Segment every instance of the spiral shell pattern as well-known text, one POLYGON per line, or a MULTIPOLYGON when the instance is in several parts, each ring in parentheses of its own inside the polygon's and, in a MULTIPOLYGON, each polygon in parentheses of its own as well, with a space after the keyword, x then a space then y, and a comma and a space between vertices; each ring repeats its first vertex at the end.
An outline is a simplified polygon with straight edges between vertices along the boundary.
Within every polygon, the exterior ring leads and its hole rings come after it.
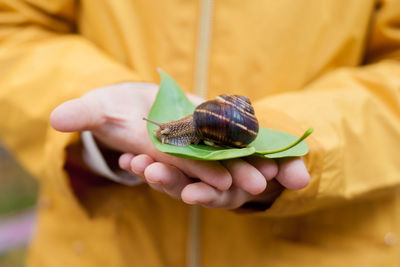
POLYGON ((254 109, 251 105, 249 98, 245 96, 231 95, 224 95, 226 94, 217 96, 215 100, 208 101, 201 104, 196 108, 193 115, 193 119, 197 134, 199 135, 202 140, 208 141, 222 146, 241 147, 245 147, 253 141, 257 136, 259 127, 258 122, 255 116, 254 109))

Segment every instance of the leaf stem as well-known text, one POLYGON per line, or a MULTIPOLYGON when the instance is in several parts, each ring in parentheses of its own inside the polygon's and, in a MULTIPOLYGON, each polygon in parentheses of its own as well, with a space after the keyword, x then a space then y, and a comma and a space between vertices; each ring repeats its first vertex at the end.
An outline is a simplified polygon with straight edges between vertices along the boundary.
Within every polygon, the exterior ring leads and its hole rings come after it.
POLYGON ((305 133, 293 143, 283 148, 275 150, 269 151, 262 151, 257 153, 262 154, 264 155, 267 154, 271 154, 281 152, 289 149, 295 146, 302 141, 312 133, 314 129, 312 128, 308 128, 305 133))

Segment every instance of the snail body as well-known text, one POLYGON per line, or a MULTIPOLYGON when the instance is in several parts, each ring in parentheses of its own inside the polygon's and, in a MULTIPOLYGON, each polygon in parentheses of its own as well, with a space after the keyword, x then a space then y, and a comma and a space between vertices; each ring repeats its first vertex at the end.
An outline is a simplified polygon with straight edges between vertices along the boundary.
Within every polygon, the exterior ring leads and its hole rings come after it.
POLYGON ((160 123, 145 119, 148 121, 160 127, 155 131, 156 137, 163 143, 179 146, 186 146, 190 144, 197 144, 201 141, 222 146, 235 147, 245 147, 255 139, 258 133, 259 126, 249 99, 245 96, 231 95, 218 95, 216 99, 205 102, 196 107, 194 113, 178 120, 165 123, 160 123))

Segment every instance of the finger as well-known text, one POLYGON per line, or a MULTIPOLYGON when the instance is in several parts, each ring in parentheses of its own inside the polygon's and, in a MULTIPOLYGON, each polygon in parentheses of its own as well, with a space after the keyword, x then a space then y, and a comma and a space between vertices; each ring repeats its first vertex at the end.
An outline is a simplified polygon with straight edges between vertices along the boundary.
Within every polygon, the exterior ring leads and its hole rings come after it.
POLYGON ((278 173, 278 166, 275 160, 267 158, 263 158, 255 156, 251 157, 246 157, 245 160, 258 169, 258 171, 262 173, 266 180, 269 181, 276 177, 278 173))
POLYGON ((136 173, 132 171, 131 163, 132 161, 135 157, 135 155, 131 153, 123 153, 119 158, 119 164, 120 168, 127 171, 132 175, 135 177, 139 178, 140 180, 145 181, 143 173, 139 174, 136 173))
POLYGON ((184 187, 190 183, 191 181, 185 174, 180 171, 175 167, 167 164, 156 162, 147 167, 144 174, 147 181, 151 184, 155 184, 159 185, 165 193, 172 197, 176 199, 181 199, 181 193, 184 187))
POLYGON ((256 168, 247 162, 241 159, 232 159, 230 160, 223 161, 223 165, 227 168, 231 175, 233 180, 233 184, 237 187, 253 195, 257 195, 264 191, 267 185, 266 179, 260 171, 256 168))
POLYGON ((78 131, 91 130, 101 125, 105 120, 102 111, 103 110, 98 102, 90 98, 79 98, 64 102, 53 110, 50 116, 50 122, 53 128, 58 131, 65 132, 73 132, 78 131))
POLYGON ((134 157, 135 156, 131 153, 125 153, 120 156, 118 161, 119 165, 120 168, 124 170, 131 171, 131 167, 130 167, 131 162, 134 157))
POLYGON ((162 153, 155 153, 157 161, 167 163, 176 167, 185 173, 188 177, 197 178, 210 185, 220 190, 228 190, 232 183, 232 178, 230 174, 227 169, 218 162, 205 161, 195 160, 180 158, 166 154, 162 153))
POLYGON ((146 168, 154 162, 153 158, 146 154, 141 154, 132 158, 131 162, 130 163, 130 169, 134 174, 139 176, 144 177, 144 173, 146 168))
POLYGON ((238 208, 251 198, 250 194, 238 188, 233 188, 229 190, 225 191, 220 191, 205 183, 201 182, 193 183, 187 185, 182 191, 181 197, 184 202, 188 204, 197 204, 209 208, 232 209, 238 208))
POLYGON ((298 157, 294 158, 286 158, 279 160, 279 170, 278 174, 276 178, 285 188, 297 190, 306 187, 309 182, 310 176, 302 159, 298 157))

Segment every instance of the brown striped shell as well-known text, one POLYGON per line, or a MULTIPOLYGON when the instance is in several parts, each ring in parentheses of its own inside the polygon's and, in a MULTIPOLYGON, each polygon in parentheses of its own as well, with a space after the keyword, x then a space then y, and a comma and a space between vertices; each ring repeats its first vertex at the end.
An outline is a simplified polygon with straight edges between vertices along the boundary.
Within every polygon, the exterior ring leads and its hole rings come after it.
POLYGON ((193 116, 194 127, 200 139, 224 146, 245 147, 253 141, 257 136, 259 127, 258 122, 255 116, 254 109, 251 105, 249 98, 245 96, 231 95, 224 95, 226 94, 217 96, 215 100, 210 100, 199 105, 195 110, 193 116))

